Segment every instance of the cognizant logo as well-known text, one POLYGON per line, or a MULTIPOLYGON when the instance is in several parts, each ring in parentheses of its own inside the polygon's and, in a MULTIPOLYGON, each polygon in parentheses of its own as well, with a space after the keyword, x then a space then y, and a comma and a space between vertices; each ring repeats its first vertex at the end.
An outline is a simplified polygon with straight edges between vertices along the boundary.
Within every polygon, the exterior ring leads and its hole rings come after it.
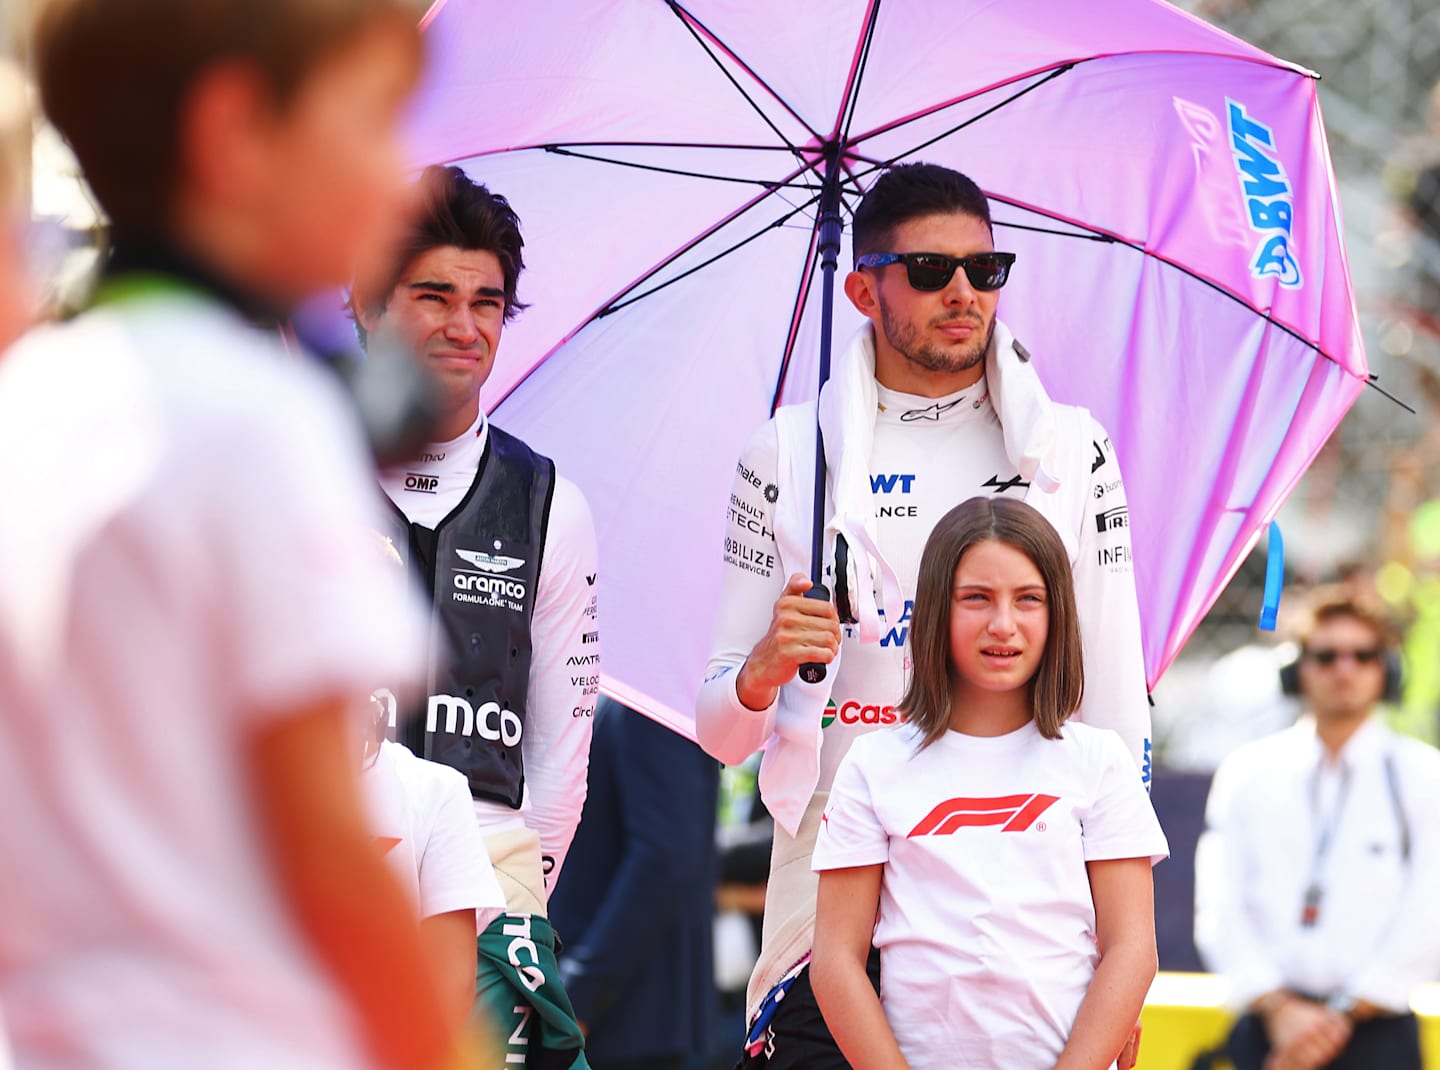
POLYGON ((440 718, 443 712, 445 732, 465 736, 477 735, 481 738, 500 742, 509 748, 519 744, 523 734, 523 724, 518 715, 492 701, 488 701, 475 708, 463 698, 447 695, 431 695, 428 700, 426 731, 432 733, 439 731, 440 718))

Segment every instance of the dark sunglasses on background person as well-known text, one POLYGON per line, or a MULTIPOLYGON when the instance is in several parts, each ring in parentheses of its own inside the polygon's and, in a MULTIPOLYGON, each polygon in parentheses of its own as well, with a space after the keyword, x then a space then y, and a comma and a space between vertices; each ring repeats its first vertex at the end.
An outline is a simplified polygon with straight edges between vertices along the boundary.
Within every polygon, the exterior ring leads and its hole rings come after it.
POLYGON ((949 284, 957 268, 963 269, 970 285, 975 291, 987 292, 997 290, 1005 285, 1011 268, 1016 258, 1014 253, 996 252, 980 253, 962 257, 951 257, 943 254, 924 252, 907 253, 872 253, 859 257, 856 262, 856 267, 880 267, 895 263, 903 263, 906 267, 908 282, 912 288, 922 291, 939 291, 949 284))
POLYGON ((1319 665, 1328 667, 1333 665, 1342 658, 1351 658, 1361 665, 1369 665, 1379 661, 1383 652, 1378 648, 1345 649, 1325 648, 1304 651, 1303 657, 1319 665))

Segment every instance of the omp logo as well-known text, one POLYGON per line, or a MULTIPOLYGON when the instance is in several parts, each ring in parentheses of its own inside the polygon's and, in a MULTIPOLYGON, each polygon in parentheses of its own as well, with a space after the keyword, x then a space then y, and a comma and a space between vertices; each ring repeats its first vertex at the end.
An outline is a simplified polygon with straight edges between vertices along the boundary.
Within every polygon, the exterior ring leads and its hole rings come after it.
POLYGON ((949 835, 964 827, 993 826, 999 825, 1002 832, 1015 832, 1028 830, 1046 810, 1060 799, 1056 796, 1035 793, 988 798, 960 797, 944 801, 931 810, 910 832, 907 838, 930 835, 949 835))
POLYGON ((524 559, 520 559, 498 554, 493 555, 480 551, 457 549, 456 554, 468 564, 486 573, 502 573, 510 571, 521 566, 525 563, 524 559))
POLYGON ((1277 156, 1275 138, 1272 129, 1246 113, 1244 105, 1227 98, 1227 121, 1236 174, 1241 186, 1249 228, 1256 236, 1256 246, 1250 269, 1255 279, 1273 277, 1281 286, 1293 289, 1303 286, 1303 278, 1290 244, 1293 235, 1294 196, 1283 165, 1277 156))
POLYGON ((439 731, 440 715, 444 715, 444 732, 466 736, 477 735, 481 738, 500 742, 509 748, 519 744, 523 734, 523 725, 518 715, 492 701, 488 701, 475 708, 463 698, 447 695, 431 695, 428 701, 426 731, 432 733, 439 731))
POLYGON ((438 477, 421 473, 406 472, 404 486, 407 491, 434 494, 438 485, 438 477))

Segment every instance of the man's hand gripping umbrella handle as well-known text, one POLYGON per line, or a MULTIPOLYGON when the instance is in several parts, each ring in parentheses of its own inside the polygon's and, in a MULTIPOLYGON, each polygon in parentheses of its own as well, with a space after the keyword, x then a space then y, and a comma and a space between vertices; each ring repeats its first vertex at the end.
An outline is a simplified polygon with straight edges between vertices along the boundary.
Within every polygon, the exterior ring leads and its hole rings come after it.
MULTIPOLYGON (((798 672, 799 678, 806 683, 813 684, 822 682, 826 675, 826 666, 818 662, 807 662, 800 665, 798 672)), ((811 588, 804 593, 805 598, 828 602, 830 598, 830 592, 824 585, 813 581, 811 588)))

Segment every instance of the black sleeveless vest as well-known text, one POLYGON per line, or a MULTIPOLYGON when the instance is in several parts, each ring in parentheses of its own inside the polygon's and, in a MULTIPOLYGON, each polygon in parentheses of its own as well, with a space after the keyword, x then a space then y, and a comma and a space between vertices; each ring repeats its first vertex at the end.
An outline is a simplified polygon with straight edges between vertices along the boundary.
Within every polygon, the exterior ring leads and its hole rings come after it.
POLYGON ((392 540, 409 567, 421 577, 432 597, 428 693, 423 707, 410 709, 398 729, 399 738, 415 753, 466 773, 473 797, 520 808, 524 781, 522 746, 532 653, 531 626, 555 478, 554 463, 491 424, 484 455, 469 492, 434 531, 409 522, 397 508, 392 508, 392 540))

